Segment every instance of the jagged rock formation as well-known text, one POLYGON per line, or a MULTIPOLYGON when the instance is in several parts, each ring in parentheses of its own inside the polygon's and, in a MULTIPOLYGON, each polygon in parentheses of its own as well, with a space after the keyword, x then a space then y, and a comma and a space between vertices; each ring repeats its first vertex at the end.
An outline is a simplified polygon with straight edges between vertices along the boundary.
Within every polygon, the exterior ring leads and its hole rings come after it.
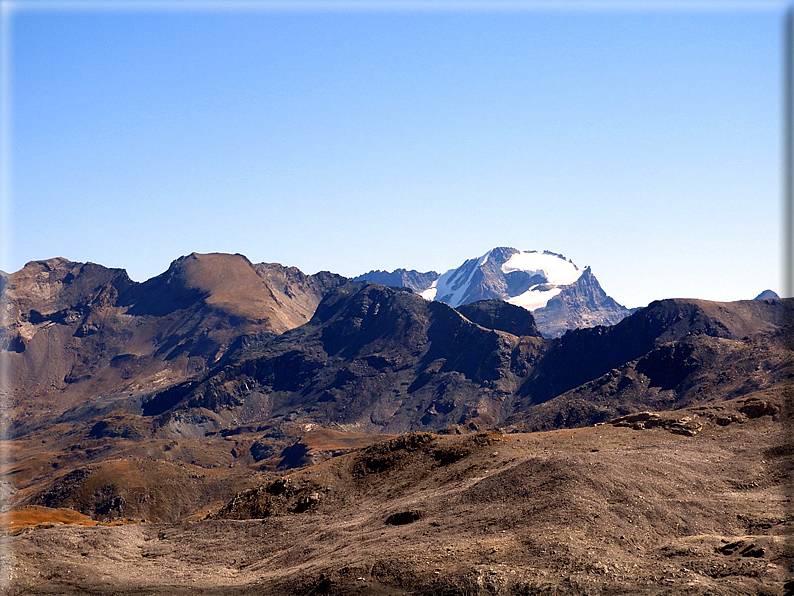
POLYGON ((621 321, 631 312, 606 294, 588 266, 574 283, 562 289, 560 293, 549 300, 546 306, 532 311, 537 324, 546 336, 556 337, 571 329, 594 327, 598 325, 613 325, 621 321))

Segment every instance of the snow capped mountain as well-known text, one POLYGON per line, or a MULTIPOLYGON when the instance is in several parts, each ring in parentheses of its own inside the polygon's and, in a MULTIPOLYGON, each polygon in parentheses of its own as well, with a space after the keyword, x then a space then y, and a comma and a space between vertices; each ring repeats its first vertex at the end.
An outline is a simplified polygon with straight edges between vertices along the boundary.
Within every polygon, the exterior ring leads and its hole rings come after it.
POLYGON ((561 255, 547 251, 520 251, 510 248, 495 248, 477 259, 470 259, 456 269, 452 269, 443 274, 426 290, 420 293, 425 299, 442 301, 454 307, 481 299, 497 297, 532 311, 544 307, 567 286, 577 281, 584 271, 561 255), (494 292, 499 296, 486 296, 494 292))
MULTIPOLYGON (((485 299, 500 299, 532 311, 541 332, 548 336, 557 336, 572 328, 615 324, 631 312, 607 296, 589 268, 581 269, 563 255, 548 251, 522 251, 508 247, 498 247, 479 257, 466 260, 463 264, 438 276, 426 287, 417 284, 412 288, 426 299, 444 302, 455 307, 485 299)), ((360 279, 378 281, 365 273, 360 279)), ((433 276, 426 276, 422 280, 426 285, 433 276)))
POLYGON ((428 300, 436 300, 444 302, 455 307, 473 300, 466 300, 470 291, 475 276, 487 261, 491 251, 479 258, 466 260, 459 268, 449 270, 443 274, 431 284, 430 288, 420 293, 422 297, 428 300))

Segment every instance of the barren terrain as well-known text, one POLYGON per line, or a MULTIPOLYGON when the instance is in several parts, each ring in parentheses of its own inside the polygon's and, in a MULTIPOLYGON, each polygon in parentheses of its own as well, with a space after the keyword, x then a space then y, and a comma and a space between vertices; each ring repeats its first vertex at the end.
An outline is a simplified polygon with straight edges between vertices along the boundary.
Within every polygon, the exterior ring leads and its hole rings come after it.
POLYGON ((10 594, 687 594, 784 594, 792 560, 789 538, 793 520, 788 482, 792 456, 789 416, 783 410, 786 391, 778 388, 724 403, 665 413, 635 415, 607 424, 571 430, 508 434, 495 432, 460 435, 408 434, 269 480, 259 488, 240 494, 212 518, 171 524, 139 523, 112 527, 67 525, 25 531, 9 539, 10 594))

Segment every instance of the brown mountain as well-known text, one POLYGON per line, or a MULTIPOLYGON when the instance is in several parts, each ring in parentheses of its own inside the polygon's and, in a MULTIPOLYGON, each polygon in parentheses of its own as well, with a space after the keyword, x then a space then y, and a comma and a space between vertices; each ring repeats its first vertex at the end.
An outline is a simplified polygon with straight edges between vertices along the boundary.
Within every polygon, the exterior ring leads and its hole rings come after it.
POLYGON ((76 263, 60 258, 28 263, 23 269, 4 277, 4 295, 8 316, 2 339, 12 372, 13 428, 18 430, 40 420, 52 420, 62 412, 96 396, 111 394, 134 395, 141 391, 165 387, 207 370, 238 335, 255 332, 277 334, 307 322, 326 289, 342 282, 343 278, 325 272, 309 277, 295 269, 266 264, 254 265, 241 255, 193 254, 175 260, 166 272, 141 284, 131 281, 124 270, 108 268, 91 263, 76 263))

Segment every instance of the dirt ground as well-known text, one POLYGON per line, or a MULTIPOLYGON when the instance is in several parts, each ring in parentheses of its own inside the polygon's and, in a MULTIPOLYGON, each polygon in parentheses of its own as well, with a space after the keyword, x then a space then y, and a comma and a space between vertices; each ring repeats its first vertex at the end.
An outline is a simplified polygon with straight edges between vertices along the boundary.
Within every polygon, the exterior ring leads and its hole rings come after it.
POLYGON ((227 595, 414 594, 418 595, 643 594, 790 594, 792 509, 789 472, 794 455, 790 420, 782 411, 784 394, 770 393, 716 405, 581 429, 527 434, 419 435, 419 439, 398 438, 294 472, 260 490, 242 494, 221 513, 227 517, 247 517, 256 506, 270 513, 265 519, 209 519, 171 524, 143 523, 113 526, 56 525, 2 538, 5 594, 227 595))

